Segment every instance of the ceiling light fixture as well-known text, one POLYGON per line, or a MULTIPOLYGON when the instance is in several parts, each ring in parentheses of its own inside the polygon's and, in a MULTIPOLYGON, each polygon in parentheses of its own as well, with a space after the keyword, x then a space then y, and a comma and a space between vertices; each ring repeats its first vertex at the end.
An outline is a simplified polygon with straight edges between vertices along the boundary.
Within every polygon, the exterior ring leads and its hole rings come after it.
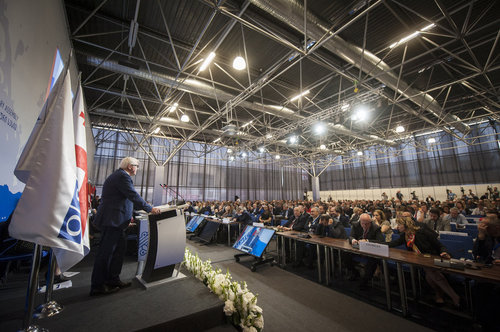
POLYGON ((349 109, 350 105, 348 103, 344 103, 343 105, 342 103, 341 109, 345 111, 345 110, 349 109))
POLYGON ((292 101, 292 102, 310 93, 310 90, 307 90, 303 92, 302 93, 291 98, 290 101, 292 101))
POLYGON ((234 156, 230 156, 229 159, 230 161, 234 161, 235 157, 234 159, 234 156))
POLYGON ((215 143, 216 143, 220 141, 221 139, 221 137, 220 137, 216 139, 212 142, 215 143))
POLYGON ((279 160, 281 158, 280 155, 276 155, 275 158, 277 160, 279 160))
POLYGON ((428 141, 429 144, 433 144, 436 143, 436 139, 434 138, 429 138, 428 141))
POLYGON ((421 29, 417 31, 416 31, 409 35, 390 45, 391 50, 392 49, 412 39, 421 34, 421 32, 424 32, 429 30, 435 26, 434 22, 421 29))
POLYGON ((319 148, 322 150, 326 150, 326 145, 325 144, 321 144, 319 148))
POLYGON ((246 158, 247 157, 247 153, 245 152, 244 152, 241 154, 242 158, 246 158))
POLYGON ((355 111, 351 117, 352 120, 355 121, 363 121, 367 120, 368 116, 368 110, 366 106, 362 105, 359 105, 355 110, 355 111))
POLYGON ((232 149, 228 148, 230 149, 227 149, 227 153, 231 154, 233 152, 232 149))
POLYGON ((396 127, 395 132, 397 133, 401 133, 405 131, 405 128, 402 126, 400 125, 396 127))
POLYGON ((314 130, 317 135, 322 135, 326 132, 326 128, 324 124, 320 122, 316 124, 315 123, 314 130))
POLYGON ((291 136, 289 139, 289 143, 292 144, 298 143, 297 142, 298 138, 296 137, 298 136, 291 136))
POLYGON ((250 121, 242 125, 241 128, 244 128, 251 124, 253 121, 253 120, 250 121))
POLYGON ((240 56, 237 56, 233 61, 233 68, 237 70, 242 70, 246 68, 246 63, 244 58, 240 56))
POLYGON ((264 147, 260 147, 259 150, 260 153, 264 153, 265 152, 265 148, 264 147))
POLYGON ((160 132, 160 127, 158 126, 154 131, 154 132, 152 133, 157 134, 160 132))
POLYGON ((171 113, 175 111, 179 105, 177 104, 179 103, 174 103, 173 105, 169 107, 169 113, 171 113))
POLYGON ((211 52, 208 56, 203 62, 199 69, 200 71, 204 71, 209 65, 215 57, 216 54, 213 52, 211 52))
POLYGON ((189 116, 185 114, 183 114, 180 119, 181 121, 186 123, 190 121, 189 116))
POLYGON ((363 152, 362 151, 358 151, 357 154, 358 156, 362 156, 363 154, 363 152))
POLYGON ((273 137, 272 134, 266 134, 266 138, 269 139, 273 137))

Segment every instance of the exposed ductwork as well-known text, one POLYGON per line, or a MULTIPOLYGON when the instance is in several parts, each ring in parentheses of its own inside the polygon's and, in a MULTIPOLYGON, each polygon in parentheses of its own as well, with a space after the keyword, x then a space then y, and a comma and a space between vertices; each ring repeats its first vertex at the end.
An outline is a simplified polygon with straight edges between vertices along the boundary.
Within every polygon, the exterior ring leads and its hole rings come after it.
MULTIPOLYGON (((87 64, 95 66, 100 66, 100 68, 148 81, 153 81, 161 85, 172 86, 176 86, 179 90, 213 99, 217 99, 220 101, 227 102, 234 99, 235 96, 227 92, 200 81, 192 79, 187 79, 176 82, 175 78, 171 76, 155 72, 150 72, 125 66, 115 61, 105 59, 89 55, 84 58, 87 64)), ((273 105, 267 105, 243 100, 237 104, 242 107, 261 112, 275 116, 286 118, 293 121, 301 121, 307 118, 284 107, 273 105)), ((354 137, 369 142, 391 146, 396 145, 393 141, 374 137, 360 133, 353 132, 341 124, 328 123, 329 127, 334 133, 354 137)))
MULTIPOLYGON (((445 112, 436 100, 430 95, 411 87, 405 82, 400 79, 398 83, 398 76, 393 73, 388 65, 375 55, 359 47, 347 42, 337 35, 335 35, 323 44, 325 48, 342 59, 374 77, 388 87, 404 96, 414 103, 421 107, 437 118, 454 127, 463 134, 469 133, 470 128, 467 124, 463 123, 459 117, 445 112)), ((304 21, 304 6, 296 0, 250 0, 251 3, 299 32, 303 33, 304 21)), ((307 33, 312 39, 319 40, 325 33, 332 34, 328 25, 309 11, 307 13, 307 33)))

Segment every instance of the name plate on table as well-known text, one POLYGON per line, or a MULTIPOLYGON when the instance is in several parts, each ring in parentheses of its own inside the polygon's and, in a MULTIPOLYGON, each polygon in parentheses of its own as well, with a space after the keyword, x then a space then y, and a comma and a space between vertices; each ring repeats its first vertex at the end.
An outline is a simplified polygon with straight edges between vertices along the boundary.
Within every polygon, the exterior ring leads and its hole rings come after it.
POLYGON ((264 227, 264 224, 263 223, 259 223, 255 222, 254 221, 253 226, 262 227, 264 227))
POLYGON ((388 245, 382 244, 363 241, 359 243, 359 248, 361 252, 365 252, 382 256, 387 257, 389 257, 389 249, 388 245))
POLYGON ((224 224, 229 224, 231 222, 230 218, 223 218, 222 221, 224 224))

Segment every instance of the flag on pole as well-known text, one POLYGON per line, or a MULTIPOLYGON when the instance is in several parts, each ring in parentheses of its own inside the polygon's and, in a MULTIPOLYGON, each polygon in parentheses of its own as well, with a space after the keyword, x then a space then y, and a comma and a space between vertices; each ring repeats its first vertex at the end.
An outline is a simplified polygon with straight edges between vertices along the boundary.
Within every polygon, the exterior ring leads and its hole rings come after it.
POLYGON ((86 225, 82 223, 77 172, 75 148, 75 138, 72 107, 70 74, 67 68, 61 74, 56 84, 50 93, 42 110, 41 114, 19 159, 14 173, 19 180, 26 184, 25 188, 14 213, 9 228, 10 235, 15 238, 54 248, 59 268, 64 272, 81 260, 85 256, 84 245, 84 231, 88 231, 86 225))
MULTIPOLYGON (((85 116, 83 94, 81 84, 79 85, 73 106, 73 114, 75 145, 76 167, 78 189, 78 198, 80 206, 81 229, 83 252, 83 256, 87 255, 90 250, 88 227, 88 210, 90 205, 87 182, 88 182, 87 167, 86 137, 85 122, 85 116)), ((77 262, 81 260, 81 253, 58 248, 54 248, 54 252, 57 258, 59 265, 75 265, 70 262, 77 262)), ((62 232, 68 227, 63 224, 61 231, 62 232)), ((65 233, 60 233, 58 237, 64 238, 65 233)))

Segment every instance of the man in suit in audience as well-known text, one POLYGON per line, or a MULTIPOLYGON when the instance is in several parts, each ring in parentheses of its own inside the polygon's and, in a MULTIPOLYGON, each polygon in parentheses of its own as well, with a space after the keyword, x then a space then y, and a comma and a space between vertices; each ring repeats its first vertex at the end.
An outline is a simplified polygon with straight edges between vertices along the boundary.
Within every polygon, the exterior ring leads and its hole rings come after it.
POLYGON ((308 229, 309 231, 314 233, 319 223, 320 216, 319 209, 318 207, 313 207, 311 210, 311 216, 310 221, 308 225, 308 229))
POLYGON ((122 282, 119 277, 121 272, 124 256, 126 249, 126 234, 125 232, 131 221, 134 208, 155 214, 159 214, 160 210, 146 203, 139 195, 134 188, 131 176, 135 176, 139 165, 139 161, 131 157, 125 157, 120 164, 120 168, 110 175, 104 182, 102 193, 102 200, 97 212, 94 223, 101 230, 102 234, 92 273, 90 296, 103 295, 112 293, 122 288, 130 286, 131 282, 122 282))
POLYGON ((445 220, 447 218, 441 218, 440 215, 440 210, 436 208, 432 208, 429 213, 429 218, 426 219, 422 222, 425 224, 433 230, 437 232, 442 231, 451 231, 451 226, 449 221, 445 220))
MULTIPOLYGON (((349 241, 352 244, 357 244, 360 242, 368 241, 366 242, 385 243, 385 238, 381 231, 381 228, 373 223, 371 218, 366 212, 359 217, 359 222, 352 225, 349 241)), ((368 258, 365 268, 365 272, 362 278, 361 277, 359 288, 366 291, 368 281, 372 278, 378 264, 378 260, 374 258, 368 258)))
POLYGON ((283 230, 288 231, 292 230, 299 231, 307 231, 307 225, 308 219, 306 218, 302 218, 301 210, 298 206, 294 208, 294 215, 288 222, 283 225, 283 230))
POLYGON ((283 205, 282 213, 281 213, 284 219, 289 220, 293 217, 293 208, 288 206, 287 202, 286 204, 285 202, 283 205))

